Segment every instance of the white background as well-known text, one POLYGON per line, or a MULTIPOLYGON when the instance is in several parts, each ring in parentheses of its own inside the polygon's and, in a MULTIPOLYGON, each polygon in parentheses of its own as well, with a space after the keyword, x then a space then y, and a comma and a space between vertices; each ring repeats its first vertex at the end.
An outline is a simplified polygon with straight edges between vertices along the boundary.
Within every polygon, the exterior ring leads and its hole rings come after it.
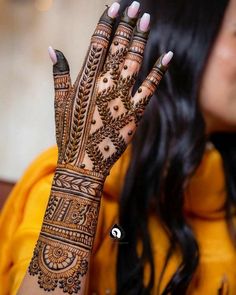
POLYGON ((87 49, 91 35, 99 17, 105 8, 105 4, 111 4, 110 0, 4 0, 0 1, 0 128, 0 179, 11 181, 17 181, 31 161, 42 151, 55 144, 53 100, 54 96, 52 74, 52 66, 48 56, 47 49, 49 45, 63 51, 70 63, 73 82, 78 73, 87 49))

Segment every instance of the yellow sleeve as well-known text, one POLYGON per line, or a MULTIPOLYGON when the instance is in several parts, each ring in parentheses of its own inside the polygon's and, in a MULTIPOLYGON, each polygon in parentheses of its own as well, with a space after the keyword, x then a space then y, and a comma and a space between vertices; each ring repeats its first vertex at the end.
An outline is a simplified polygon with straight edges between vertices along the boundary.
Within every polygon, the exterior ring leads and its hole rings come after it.
POLYGON ((15 294, 24 275, 36 241, 38 236, 47 202, 49 195, 51 183, 56 164, 57 154, 57 148, 51 148, 42 154, 31 164, 17 184, 8 198, 2 210, 0 217, 0 295, 15 294))
POLYGON ((50 175, 38 181, 34 186, 28 196, 28 199, 25 205, 21 223, 16 227, 14 234, 11 239, 8 245, 8 251, 10 252, 11 262, 12 264, 9 270, 8 277, 10 282, 9 289, 9 294, 16 294, 21 282, 23 279, 26 271, 31 259, 33 252, 35 244, 36 244, 41 227, 49 196, 50 192, 52 176, 50 175))

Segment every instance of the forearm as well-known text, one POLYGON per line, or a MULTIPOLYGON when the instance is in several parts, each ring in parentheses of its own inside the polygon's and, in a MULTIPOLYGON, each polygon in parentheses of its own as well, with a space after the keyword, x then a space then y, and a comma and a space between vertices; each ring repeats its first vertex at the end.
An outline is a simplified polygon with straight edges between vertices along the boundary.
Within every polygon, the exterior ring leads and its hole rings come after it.
POLYGON ((39 237, 31 262, 18 294, 32 294, 32 286, 34 289, 34 294, 45 294, 45 291, 53 291, 52 294, 74 294, 72 293, 84 294, 86 278, 88 274, 89 259, 93 245, 97 224, 104 179, 97 173, 86 172, 86 170, 74 169, 62 166, 57 168, 53 180, 50 196, 39 237))

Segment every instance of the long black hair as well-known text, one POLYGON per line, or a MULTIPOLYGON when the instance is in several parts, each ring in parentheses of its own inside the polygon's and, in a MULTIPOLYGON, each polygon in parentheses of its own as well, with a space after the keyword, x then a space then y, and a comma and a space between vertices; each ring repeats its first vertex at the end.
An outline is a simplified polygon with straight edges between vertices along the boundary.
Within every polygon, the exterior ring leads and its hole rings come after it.
MULTIPOLYGON (((191 228, 186 221, 183 213, 184 193, 186 182, 194 173, 202 160, 207 141, 211 141, 220 152, 223 157, 227 188, 227 200, 226 205, 228 222, 232 234, 231 209, 236 202, 236 134, 222 133, 207 136, 204 119, 200 110, 198 99, 202 74, 212 47, 220 28, 229 0, 210 1, 202 0, 142 0, 141 4, 142 10, 152 15, 151 31, 141 72, 137 84, 143 81, 155 62, 156 58, 164 52, 171 50, 175 53, 170 67, 148 107, 133 140, 132 155, 122 194, 120 198, 119 223, 125 231, 127 243, 119 243, 116 274, 117 284, 117 294, 127 295, 150 294, 154 285, 155 271, 151 243, 148 228, 148 218, 151 209, 161 221, 169 237, 170 245, 162 275, 175 248, 179 248, 182 255, 182 262, 168 283, 162 294, 185 294, 199 262, 199 250, 197 241, 191 228), (144 264, 149 263, 151 274, 147 287, 143 285, 144 264), (137 243, 140 238, 142 245, 142 254, 138 257, 137 248, 137 243)), ((123 10, 132 1, 124 0, 120 3, 123 10)))

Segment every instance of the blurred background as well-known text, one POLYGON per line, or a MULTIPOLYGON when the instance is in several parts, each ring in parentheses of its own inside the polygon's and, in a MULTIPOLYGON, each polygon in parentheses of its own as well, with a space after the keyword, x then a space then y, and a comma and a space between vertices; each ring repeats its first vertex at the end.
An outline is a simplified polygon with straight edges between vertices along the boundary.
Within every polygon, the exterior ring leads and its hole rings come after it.
POLYGON ((99 17, 107 4, 112 4, 112 0, 0 0, 0 64, 1 68, 0 79, 0 133, 1 137, 0 150, 0 208, 12 187, 33 159, 44 150, 55 144, 54 114, 53 103, 54 96, 52 74, 52 65, 47 52, 48 46, 62 50, 71 65, 71 75, 74 82, 82 63, 92 34, 99 17))

